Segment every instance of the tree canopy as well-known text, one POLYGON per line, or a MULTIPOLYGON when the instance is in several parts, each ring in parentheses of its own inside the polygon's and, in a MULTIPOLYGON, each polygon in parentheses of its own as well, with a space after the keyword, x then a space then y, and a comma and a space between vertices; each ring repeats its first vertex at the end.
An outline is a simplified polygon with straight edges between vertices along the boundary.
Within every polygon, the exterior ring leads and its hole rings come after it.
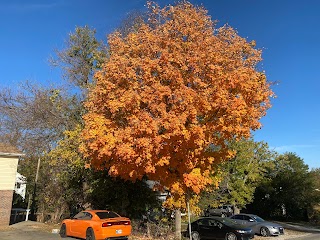
POLYGON ((263 181, 256 190, 255 195, 255 202, 248 208, 260 215, 269 218, 280 218, 300 220, 307 220, 307 210, 319 201, 319 195, 316 190, 314 179, 312 173, 309 172, 308 166, 304 163, 302 158, 293 153, 288 152, 280 155, 275 159, 275 168, 271 169, 267 172, 263 181))
POLYGON ((108 55, 107 47, 95 37, 96 30, 92 29, 87 26, 82 27, 77 27, 73 33, 70 33, 65 45, 65 49, 56 51, 56 58, 51 58, 51 63, 56 66, 60 66, 62 69, 65 77, 69 82, 75 86, 79 87, 84 93, 86 96, 87 90, 90 86, 94 85, 94 80, 93 75, 95 70, 100 68, 101 64, 108 55))
POLYGON ((139 28, 123 37, 118 31, 108 36, 108 41, 110 58, 102 64, 102 69, 95 74, 96 85, 90 92, 85 105, 87 112, 84 117, 85 125, 82 135, 85 141, 82 150, 91 161, 92 167, 109 169, 111 175, 133 180, 141 179, 144 175, 169 189, 174 199, 182 199, 186 192, 199 193, 206 185, 211 183, 210 174, 213 164, 230 158, 233 154, 228 147, 227 141, 250 136, 250 131, 261 127, 259 120, 263 117, 270 106, 270 99, 273 95, 264 73, 257 70, 257 65, 261 60, 261 50, 255 49, 255 44, 239 36, 235 30, 229 26, 217 28, 205 9, 184 1, 172 6, 161 8, 156 4, 148 3, 149 17, 147 21, 139 24, 139 28))
POLYGON ((235 155, 228 161, 222 163, 217 166, 217 172, 212 176, 221 180, 218 187, 209 187, 202 195, 200 203, 202 209, 210 204, 212 206, 218 206, 224 204, 231 204, 236 208, 244 208, 245 206, 253 201, 255 190, 265 176, 265 172, 274 167, 274 161, 275 153, 271 151, 266 143, 262 142, 254 142, 253 139, 244 139, 240 141, 230 143, 230 148, 235 151, 235 155))

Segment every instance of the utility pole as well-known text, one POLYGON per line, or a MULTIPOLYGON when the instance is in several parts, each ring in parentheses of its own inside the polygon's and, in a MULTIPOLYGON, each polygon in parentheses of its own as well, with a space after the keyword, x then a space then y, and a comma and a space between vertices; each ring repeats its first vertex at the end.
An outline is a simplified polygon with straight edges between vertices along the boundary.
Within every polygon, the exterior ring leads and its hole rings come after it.
POLYGON ((36 173, 34 185, 33 193, 29 195, 28 202, 27 210, 26 221, 28 221, 29 217, 29 212, 31 213, 31 217, 34 221, 35 217, 35 202, 36 190, 39 174, 39 172, 41 160, 40 155, 38 158, 36 173))

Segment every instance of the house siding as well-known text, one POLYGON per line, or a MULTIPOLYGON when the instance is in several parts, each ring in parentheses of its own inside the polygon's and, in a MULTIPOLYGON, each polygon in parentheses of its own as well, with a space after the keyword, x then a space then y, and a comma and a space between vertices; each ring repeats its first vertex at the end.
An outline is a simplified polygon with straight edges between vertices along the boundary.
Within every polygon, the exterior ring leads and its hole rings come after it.
POLYGON ((0 157, 0 190, 14 190, 15 183, 16 179, 17 167, 18 163, 18 159, 17 157, 13 158, 8 158, 0 157))
POLYGON ((18 158, 16 155, 15 157, 9 156, 0 156, 0 226, 8 226, 10 221, 10 217, 12 205, 13 194, 15 185, 17 169, 18 162, 18 158))

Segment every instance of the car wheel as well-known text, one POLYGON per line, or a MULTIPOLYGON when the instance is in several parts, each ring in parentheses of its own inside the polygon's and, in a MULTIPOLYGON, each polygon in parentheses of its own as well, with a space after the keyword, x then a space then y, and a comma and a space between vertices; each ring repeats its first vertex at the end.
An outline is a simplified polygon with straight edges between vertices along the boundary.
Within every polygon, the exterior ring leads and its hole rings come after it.
POLYGON ((200 235, 197 231, 193 231, 191 234, 192 240, 200 240, 200 235))
POLYGON ((225 212, 224 214, 223 212, 221 215, 222 218, 225 218, 226 216, 225 212))
POLYGON ((270 235, 270 234, 269 230, 265 227, 262 227, 260 230, 260 234, 264 237, 266 237, 270 235))
POLYGON ((92 228, 88 228, 86 232, 86 240, 95 240, 95 237, 94 232, 92 228))
POLYGON ((59 234, 61 238, 66 238, 67 237, 66 230, 66 224, 62 224, 62 226, 61 226, 59 234))
POLYGON ((237 236, 233 233, 227 233, 225 237, 225 240, 237 240, 237 236))

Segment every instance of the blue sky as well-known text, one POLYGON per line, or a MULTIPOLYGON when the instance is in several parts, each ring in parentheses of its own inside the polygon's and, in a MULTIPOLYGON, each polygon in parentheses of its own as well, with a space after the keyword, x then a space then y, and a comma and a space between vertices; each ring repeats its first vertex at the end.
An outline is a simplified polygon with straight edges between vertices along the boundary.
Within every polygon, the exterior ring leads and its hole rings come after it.
MULTIPOLYGON (((294 152, 303 159, 310 168, 320 167, 320 105, 318 100, 320 87, 320 33, 319 29, 320 19, 320 2, 316 0, 240 0, 191 0, 192 4, 202 5, 208 10, 213 19, 218 19, 220 25, 227 23, 238 30, 240 36, 256 41, 259 48, 263 49, 263 62, 261 66, 266 73, 269 81, 278 82, 273 88, 278 98, 272 100, 273 106, 262 120, 263 128, 253 133, 255 140, 267 142, 271 148, 281 153, 288 151, 294 152)), ((69 33, 74 31, 75 27, 87 25, 97 30, 97 37, 105 41, 107 35, 114 30, 129 11, 136 9, 144 10, 145 0, 92 0, 88 1, 80 0, 52 0, 48 1, 40 0, 12 0, 10 1, 0 1, 0 36, 1 64, 0 87, 18 88, 20 83, 28 79, 46 85, 62 81, 60 71, 49 66, 48 59, 53 54, 55 49, 61 49, 69 33)), ((169 0, 156 1, 162 6, 175 3, 169 0)))

